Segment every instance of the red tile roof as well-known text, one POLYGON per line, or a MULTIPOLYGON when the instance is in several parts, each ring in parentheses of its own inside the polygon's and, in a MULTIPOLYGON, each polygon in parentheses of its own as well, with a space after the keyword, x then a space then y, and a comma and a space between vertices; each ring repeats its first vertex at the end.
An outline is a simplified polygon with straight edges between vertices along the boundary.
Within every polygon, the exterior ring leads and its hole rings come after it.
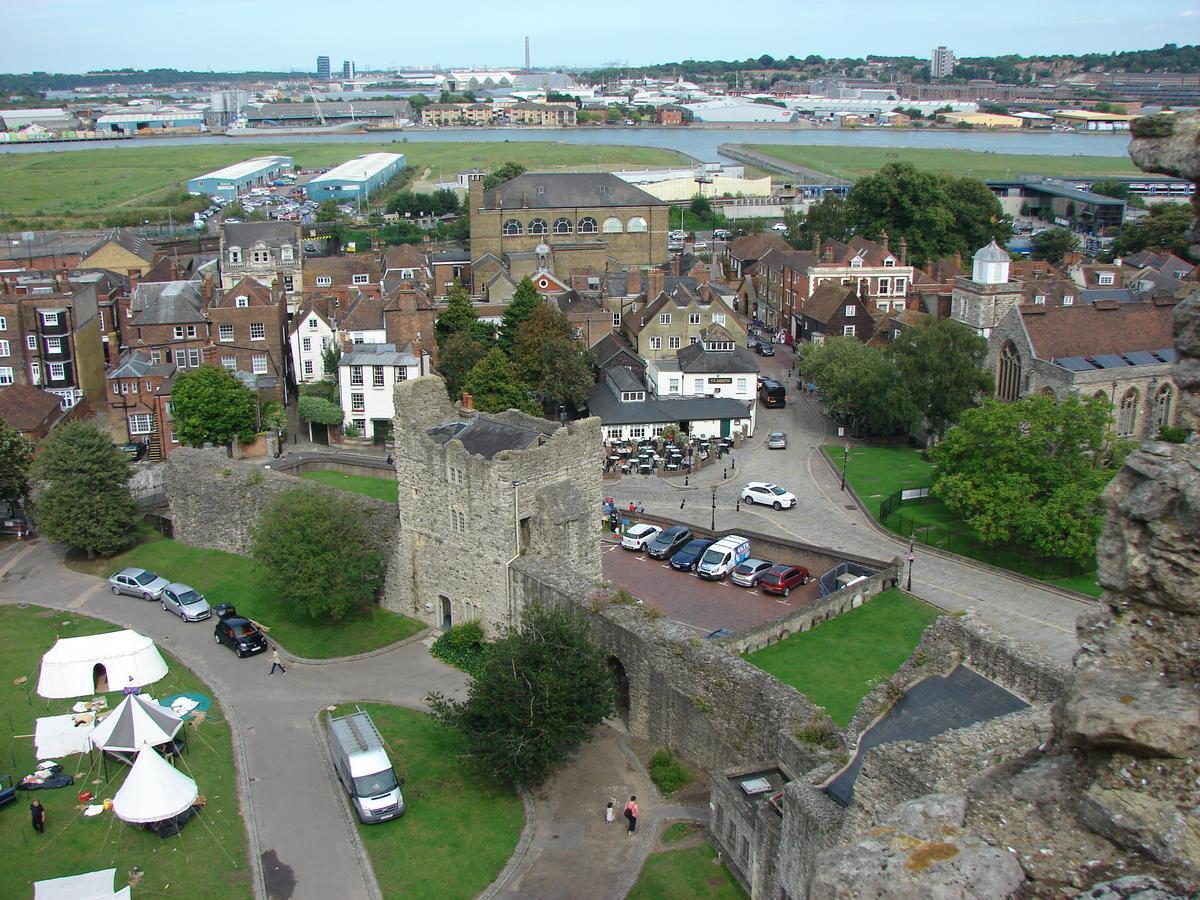
POLYGON ((27 432, 34 431, 61 411, 60 398, 46 391, 26 385, 16 384, 0 388, 0 418, 17 432, 27 432))
POLYGON ((1153 302, 1059 306, 1018 307, 1036 357, 1045 360, 1156 350, 1173 347, 1173 305, 1153 302))

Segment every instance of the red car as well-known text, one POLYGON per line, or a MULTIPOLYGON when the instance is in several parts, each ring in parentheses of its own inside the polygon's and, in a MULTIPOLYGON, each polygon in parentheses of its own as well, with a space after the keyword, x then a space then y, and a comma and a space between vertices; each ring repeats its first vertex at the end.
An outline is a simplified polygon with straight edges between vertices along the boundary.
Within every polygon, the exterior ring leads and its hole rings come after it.
POLYGON ((809 583, 810 575, 806 568, 800 566, 778 565, 768 570, 759 580, 758 585, 764 592, 789 596, 791 589, 809 583))

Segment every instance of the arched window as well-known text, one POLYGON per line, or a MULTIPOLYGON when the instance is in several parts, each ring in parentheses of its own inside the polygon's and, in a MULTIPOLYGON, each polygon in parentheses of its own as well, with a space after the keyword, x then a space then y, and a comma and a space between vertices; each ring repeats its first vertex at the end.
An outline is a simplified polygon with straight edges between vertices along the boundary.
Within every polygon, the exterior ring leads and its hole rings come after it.
POLYGON ((1138 392, 1135 388, 1130 388, 1123 396, 1120 403, 1118 425, 1118 434, 1125 436, 1133 436, 1136 429, 1139 397, 1138 392))
POLYGON ((1043 396, 1054 397, 1055 395, 1053 389, 1047 386, 1040 391, 1043 396))
POLYGON ((602 229, 604 233, 621 233, 623 229, 621 221, 615 217, 609 217, 604 220, 602 229))
POLYGON ((571 234, 573 229, 573 225, 570 219, 563 217, 558 219, 554 222, 553 229, 554 234, 558 235, 571 234))
POLYGON ((1001 401, 1012 402, 1019 398, 1021 385, 1021 361, 1014 344, 1010 340, 1001 348, 997 386, 997 396, 1001 401))
POLYGON ((531 235, 544 235, 548 233, 548 226, 546 221, 540 218, 536 218, 529 223, 528 232, 531 235))
POLYGON ((627 231, 631 233, 641 233, 647 231, 647 225, 646 220, 642 217, 632 217, 627 224, 627 231))
POLYGON ((592 234, 596 233, 598 229, 596 220, 589 216, 580 220, 578 227, 578 232, 581 234, 592 234))
POLYGON ((517 219, 510 219, 505 222, 502 231, 503 235, 508 236, 522 235, 522 225, 517 219))
POLYGON ((1173 404, 1173 390, 1169 384, 1163 384, 1154 396, 1154 419, 1151 437, 1157 437, 1158 430, 1164 426, 1172 425, 1171 417, 1173 404))

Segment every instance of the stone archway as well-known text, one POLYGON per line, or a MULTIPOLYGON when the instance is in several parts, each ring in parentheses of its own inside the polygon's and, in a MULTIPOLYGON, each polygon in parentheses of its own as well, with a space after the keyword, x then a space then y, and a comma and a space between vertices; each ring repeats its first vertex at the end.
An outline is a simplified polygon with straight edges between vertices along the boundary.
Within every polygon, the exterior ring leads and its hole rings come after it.
POLYGON ((607 662, 613 682, 615 701, 615 712, 628 727, 630 719, 630 690, 628 677, 623 663, 616 656, 609 656, 607 662))

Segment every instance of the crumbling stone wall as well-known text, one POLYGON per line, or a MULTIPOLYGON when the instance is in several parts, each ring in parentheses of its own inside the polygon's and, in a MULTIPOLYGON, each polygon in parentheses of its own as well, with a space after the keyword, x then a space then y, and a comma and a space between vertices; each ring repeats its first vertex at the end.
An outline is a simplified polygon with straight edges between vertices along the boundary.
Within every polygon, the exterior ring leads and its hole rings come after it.
POLYGON ((296 488, 324 492, 343 498, 351 495, 369 518, 371 533, 381 551, 388 552, 396 539, 397 525, 395 509, 389 502, 343 492, 334 488, 227 457, 223 451, 180 448, 171 453, 164 464, 163 485, 169 504, 175 539, 190 545, 242 554, 250 552, 252 530, 265 506, 277 495, 296 488))

